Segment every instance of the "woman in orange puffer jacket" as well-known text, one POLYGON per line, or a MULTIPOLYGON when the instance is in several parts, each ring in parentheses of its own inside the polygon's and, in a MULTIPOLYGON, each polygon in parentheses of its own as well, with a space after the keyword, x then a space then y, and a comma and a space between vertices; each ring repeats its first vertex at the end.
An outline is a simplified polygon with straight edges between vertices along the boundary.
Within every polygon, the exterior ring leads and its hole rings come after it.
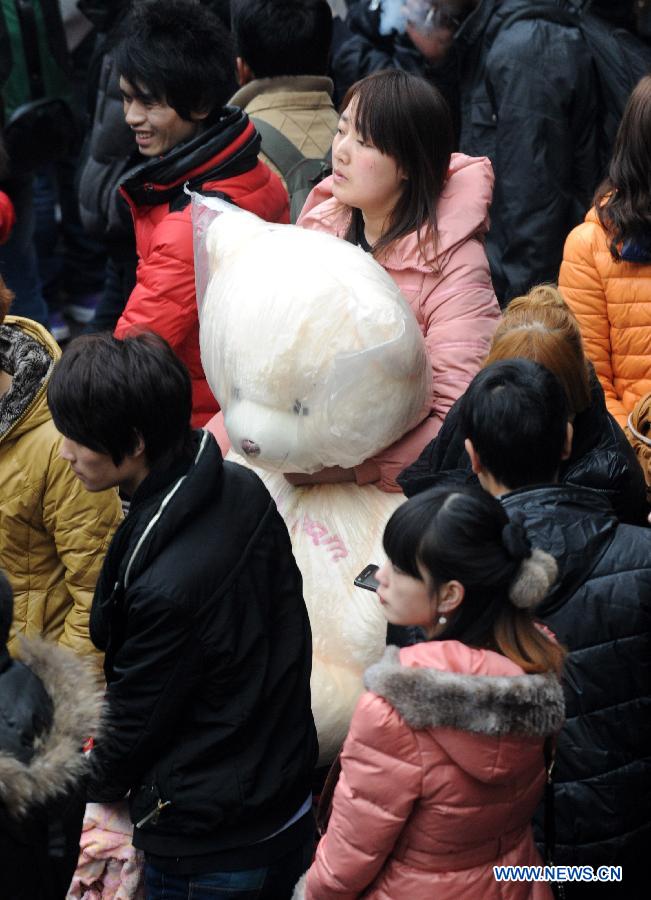
POLYGON ((649 150, 649 135, 651 131, 651 76, 646 76, 639 83, 631 95, 620 125, 608 177, 596 192, 594 208, 586 215, 586 221, 572 231, 566 241, 559 279, 559 289, 579 322, 586 352, 593 363, 605 393, 608 410, 623 428, 636 402, 651 389, 651 156, 649 150))
POLYGON ((401 650, 389 646, 383 660, 366 671, 366 692, 358 703, 341 756, 341 770, 327 832, 318 847, 314 863, 295 889, 294 900, 351 900, 360 896, 374 900, 457 900, 462 897, 496 900, 541 900, 553 896, 547 883, 505 883, 495 880, 495 865, 541 865, 530 822, 542 795, 545 776, 543 743, 561 727, 565 707, 558 676, 564 651, 533 620, 531 609, 545 595, 556 574, 556 563, 548 554, 532 549, 521 522, 509 519, 498 500, 476 488, 455 490, 436 489, 411 499, 394 513, 385 529, 384 544, 389 560, 378 572, 378 598, 389 623, 422 627, 429 640, 401 650))

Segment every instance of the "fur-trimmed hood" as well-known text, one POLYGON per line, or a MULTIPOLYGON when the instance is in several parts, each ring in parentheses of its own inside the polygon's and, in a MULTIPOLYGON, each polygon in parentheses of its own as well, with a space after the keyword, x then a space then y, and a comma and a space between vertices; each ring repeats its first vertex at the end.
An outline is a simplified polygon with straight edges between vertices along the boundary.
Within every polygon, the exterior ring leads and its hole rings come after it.
POLYGON ((0 328, 0 368, 12 375, 13 379, 11 388, 0 400, 0 442, 7 437, 15 438, 26 430, 36 427, 50 416, 45 394, 45 390, 55 362, 62 355, 59 347, 45 328, 36 322, 16 316, 7 316, 0 328))
MULTIPOLYGON (((16 819, 25 816, 33 806, 47 803, 64 794, 79 784, 87 769, 86 759, 80 749, 90 735, 97 736, 102 703, 102 693, 98 690, 96 676, 88 663, 74 654, 50 642, 35 639, 22 641, 20 659, 42 683, 52 702, 52 726, 35 742, 33 756, 27 764, 0 750, 0 802, 16 819)), ((2 690, 2 679, 0 675, 0 690, 2 690)))
POLYGON ((524 738, 543 738, 560 730, 564 720, 564 696, 559 680, 552 675, 525 675, 515 664, 496 653, 473 649, 455 641, 430 642, 400 651, 395 647, 387 647, 383 659, 366 671, 364 681, 368 690, 384 698, 402 717, 411 728, 418 729, 438 728, 437 740, 463 769, 481 780, 500 780, 512 771, 511 747, 524 738), (468 741, 459 741, 459 730, 473 735, 500 738, 500 742, 473 741, 473 753, 468 753, 468 741), (500 745, 510 761, 502 767, 500 745), (488 756, 495 757, 487 767, 488 756))

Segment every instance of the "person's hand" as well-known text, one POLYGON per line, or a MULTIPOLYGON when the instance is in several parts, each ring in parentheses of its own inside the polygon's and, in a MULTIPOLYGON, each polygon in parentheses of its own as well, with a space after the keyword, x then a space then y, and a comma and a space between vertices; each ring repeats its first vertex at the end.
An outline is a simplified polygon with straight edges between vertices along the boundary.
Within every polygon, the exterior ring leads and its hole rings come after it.
POLYGON ((337 466, 333 466, 324 468, 317 472, 312 474, 296 473, 285 473, 285 479, 294 486, 302 486, 314 484, 329 484, 349 482, 355 481, 355 476, 354 469, 347 469, 337 466))

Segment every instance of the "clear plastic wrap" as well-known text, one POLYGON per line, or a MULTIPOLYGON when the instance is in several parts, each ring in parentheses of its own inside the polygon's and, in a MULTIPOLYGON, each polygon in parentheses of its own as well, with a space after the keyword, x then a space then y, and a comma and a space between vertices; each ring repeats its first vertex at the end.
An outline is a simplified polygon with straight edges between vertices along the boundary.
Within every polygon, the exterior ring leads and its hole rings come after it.
POLYGON ((295 557, 303 576, 303 590, 313 632, 312 707, 316 723, 322 764, 332 760, 346 735, 355 704, 363 688, 362 672, 382 655, 387 625, 375 594, 355 587, 352 580, 368 563, 382 563, 382 534, 388 518, 404 497, 349 483, 293 487, 282 472, 314 472, 327 465, 354 466, 391 444, 430 412, 431 371, 424 341, 412 311, 394 283, 369 254, 337 238, 291 226, 271 225, 216 200, 194 195, 193 214, 201 352, 206 377, 221 406, 232 449, 227 458, 253 468, 267 485, 288 527, 295 557))
POLYGON ((431 394, 431 370, 424 341, 414 315, 393 280, 375 260, 361 249, 332 236, 287 225, 272 225, 219 201, 194 195, 195 259, 202 359, 208 382, 224 413, 225 425, 235 451, 255 458, 256 465, 278 471, 311 473, 328 466, 353 467, 393 443, 429 413, 431 394))
MULTIPOLYGON (((375 593, 354 586, 353 580, 369 562, 383 562, 382 537, 385 525, 392 512, 405 500, 403 495, 383 492, 370 485, 361 487, 354 484, 316 485, 293 488, 282 474, 250 466, 261 477, 275 501, 290 533, 294 555, 303 577, 303 591, 313 634, 312 707, 319 740, 320 765, 331 761, 339 750, 347 733, 354 708, 363 688, 362 676, 365 669, 381 657, 385 644, 387 624, 375 593)), ((242 459, 231 451, 226 459, 242 464, 242 459)))

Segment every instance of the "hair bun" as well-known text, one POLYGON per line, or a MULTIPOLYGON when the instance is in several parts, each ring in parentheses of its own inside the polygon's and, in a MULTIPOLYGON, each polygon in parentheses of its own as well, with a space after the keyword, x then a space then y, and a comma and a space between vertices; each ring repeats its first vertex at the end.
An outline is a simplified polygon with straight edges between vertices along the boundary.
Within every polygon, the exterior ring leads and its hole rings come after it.
POLYGON ((523 523, 523 517, 520 512, 516 512, 502 530, 502 543, 509 556, 516 561, 521 561, 531 556, 532 548, 523 523))
POLYGON ((546 552, 536 548, 531 553, 528 558, 523 559, 515 579, 512 583, 509 590, 509 598, 516 607, 523 609, 534 607, 543 600, 557 576, 558 570, 556 560, 546 552))

